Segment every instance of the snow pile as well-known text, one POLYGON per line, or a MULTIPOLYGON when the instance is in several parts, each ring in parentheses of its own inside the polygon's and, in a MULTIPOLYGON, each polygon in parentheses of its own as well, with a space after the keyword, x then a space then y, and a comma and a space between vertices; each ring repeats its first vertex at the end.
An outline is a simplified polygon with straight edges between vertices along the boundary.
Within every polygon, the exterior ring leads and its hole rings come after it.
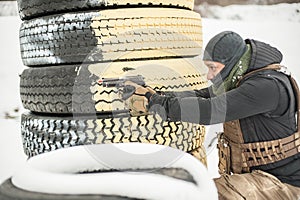
POLYGON ((62 194, 94 194, 115 195, 141 199, 155 199, 159 200, 180 199, 184 200, 205 199, 218 199, 217 191, 214 183, 207 174, 207 170, 202 163, 192 156, 179 150, 161 145, 149 144, 129 143, 127 144, 108 144, 81 146, 67 148, 36 156, 28 160, 22 169, 17 172, 12 178, 12 182, 19 188, 36 192, 62 194), (181 169, 187 172, 191 178, 188 180, 183 180, 176 177, 166 176, 163 172, 162 174, 150 173, 162 168, 165 169, 181 169), (133 150, 138 153, 142 149, 146 149, 158 153, 142 154, 136 154, 126 153, 124 149, 133 150), (168 165, 163 161, 170 156, 174 158, 168 165), (105 171, 105 173, 97 173, 94 171, 105 171), (60 162, 67 158, 69 162, 60 162), (81 173, 90 171, 95 173, 81 173))
POLYGON ((195 10, 201 13, 202 17, 218 19, 240 20, 247 21, 259 21, 263 20, 265 21, 296 22, 300 22, 300 3, 295 3, 293 4, 288 4, 266 5, 246 5, 248 6, 232 5, 223 7, 219 6, 214 6, 206 4, 195 6, 195 10))

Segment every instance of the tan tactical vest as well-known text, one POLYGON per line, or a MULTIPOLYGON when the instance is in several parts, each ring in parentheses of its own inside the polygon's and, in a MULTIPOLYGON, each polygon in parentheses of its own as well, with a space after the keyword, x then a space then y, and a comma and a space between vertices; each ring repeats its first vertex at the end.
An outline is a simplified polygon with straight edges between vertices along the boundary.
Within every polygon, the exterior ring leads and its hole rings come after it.
MULTIPOLYGON (((250 167, 258 166, 273 163, 300 153, 300 94, 299 89, 295 80, 290 76, 289 77, 292 85, 297 99, 297 132, 292 135, 288 137, 276 140, 260 142, 250 143, 245 143, 243 137, 242 131, 240 125, 239 120, 236 120, 224 123, 224 133, 220 134, 218 139, 219 159, 219 170, 220 174, 241 173, 250 172, 250 167)), ((274 64, 247 74, 243 78, 262 70, 272 69, 273 70, 281 70, 282 65, 274 64)))

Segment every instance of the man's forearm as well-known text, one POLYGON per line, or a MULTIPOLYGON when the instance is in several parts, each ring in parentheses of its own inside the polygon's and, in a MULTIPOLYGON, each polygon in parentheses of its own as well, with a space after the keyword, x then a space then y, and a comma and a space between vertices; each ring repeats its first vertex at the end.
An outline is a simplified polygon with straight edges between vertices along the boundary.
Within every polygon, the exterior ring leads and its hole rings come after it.
POLYGON ((209 98, 213 96, 212 90, 210 86, 209 88, 205 88, 198 90, 190 90, 178 92, 171 91, 165 92, 163 92, 163 95, 170 97, 177 97, 181 98, 188 97, 198 97, 209 98))

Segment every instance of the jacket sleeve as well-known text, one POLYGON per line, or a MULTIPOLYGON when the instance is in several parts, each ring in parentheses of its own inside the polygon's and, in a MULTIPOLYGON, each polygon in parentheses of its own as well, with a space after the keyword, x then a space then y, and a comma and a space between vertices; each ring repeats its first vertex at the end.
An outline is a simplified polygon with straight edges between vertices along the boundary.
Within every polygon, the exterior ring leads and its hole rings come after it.
POLYGON ((177 97, 181 98, 188 97, 196 97, 211 98, 209 97, 213 96, 212 87, 207 87, 209 88, 205 88, 198 90, 193 90, 178 92, 166 92, 162 93, 166 96, 171 97, 177 97))
POLYGON ((150 110, 159 114, 165 119, 173 121, 183 121, 202 124, 206 125, 220 123, 233 120, 240 119, 251 116, 272 111, 275 110, 279 102, 279 96, 280 96, 276 80, 265 78, 256 78, 252 80, 250 78, 237 88, 215 97, 206 98, 195 96, 178 97, 168 96, 153 95, 149 104, 150 110))

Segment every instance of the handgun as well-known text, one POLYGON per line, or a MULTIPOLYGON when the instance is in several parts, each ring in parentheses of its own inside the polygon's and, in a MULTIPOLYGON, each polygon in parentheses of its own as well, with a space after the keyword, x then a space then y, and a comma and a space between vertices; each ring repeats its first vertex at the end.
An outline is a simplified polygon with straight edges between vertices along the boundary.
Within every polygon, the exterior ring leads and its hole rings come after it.
POLYGON ((125 83, 126 81, 130 81, 135 83, 141 86, 146 86, 146 84, 142 75, 136 75, 134 76, 126 76, 119 78, 103 78, 98 81, 98 83, 102 83, 102 86, 105 87, 111 87, 122 88, 122 99, 125 100, 131 96, 135 91, 135 87, 127 84, 125 88, 125 83))
POLYGON ((126 76, 119 78, 103 78, 97 82, 102 83, 103 88, 104 87, 115 87, 119 88, 120 87, 124 87, 124 85, 126 81, 130 81, 142 86, 145 86, 146 84, 142 75, 136 75, 134 76, 126 76))

